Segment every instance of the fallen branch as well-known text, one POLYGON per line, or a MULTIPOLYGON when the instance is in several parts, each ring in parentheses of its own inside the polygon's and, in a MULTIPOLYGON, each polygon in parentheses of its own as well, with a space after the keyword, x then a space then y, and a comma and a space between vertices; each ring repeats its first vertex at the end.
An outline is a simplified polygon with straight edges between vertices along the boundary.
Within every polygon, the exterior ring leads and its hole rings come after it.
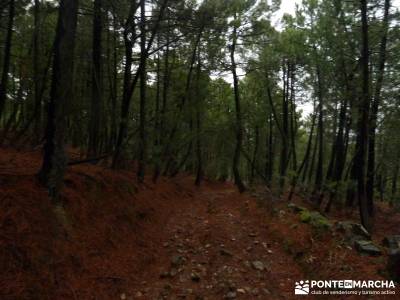
POLYGON ((111 156, 111 154, 107 154, 102 156, 93 158, 89 158, 82 160, 76 161, 72 161, 68 163, 68 166, 76 165, 80 164, 96 162, 100 160, 104 159, 110 156, 111 156))

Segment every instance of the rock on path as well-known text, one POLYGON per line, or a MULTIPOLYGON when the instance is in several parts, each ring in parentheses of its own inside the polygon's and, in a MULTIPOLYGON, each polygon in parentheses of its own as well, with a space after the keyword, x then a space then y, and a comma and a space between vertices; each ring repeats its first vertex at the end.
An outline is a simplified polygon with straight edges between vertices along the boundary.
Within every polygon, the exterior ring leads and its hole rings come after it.
POLYGON ((293 258, 282 249, 279 242, 270 240, 265 220, 266 216, 257 206, 248 203, 256 202, 244 195, 239 195, 233 187, 223 192, 203 189, 185 202, 185 206, 170 217, 163 229, 163 239, 160 243, 161 255, 155 260, 147 265, 136 286, 132 287, 132 291, 126 291, 125 295, 132 295, 132 299, 268 299, 292 299, 294 282, 304 277, 299 267, 293 262, 293 258))

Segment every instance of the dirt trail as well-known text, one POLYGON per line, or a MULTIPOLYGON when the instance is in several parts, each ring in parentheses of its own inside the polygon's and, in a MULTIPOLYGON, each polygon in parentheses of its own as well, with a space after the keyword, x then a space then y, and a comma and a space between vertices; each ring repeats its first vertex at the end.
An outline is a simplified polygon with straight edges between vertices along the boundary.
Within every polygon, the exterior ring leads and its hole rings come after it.
POLYGON ((46 191, 36 182, 35 175, 40 166, 41 157, 39 152, 21 152, 10 149, 0 149, 0 159, 2 188, 0 192, 4 208, 0 213, 0 224, 4 224, 0 237, 0 266, 4 271, 0 277, 0 298, 5 299, 166 299, 293 299, 294 281, 305 278, 291 256, 284 250, 282 240, 270 237, 267 213, 248 194, 240 195, 233 184, 205 181, 201 187, 195 187, 192 176, 181 175, 176 178, 161 178, 157 184, 152 184, 149 178, 144 185, 136 185, 132 168, 128 171, 113 171, 107 168, 88 164, 75 166, 69 169, 66 176, 62 199, 69 230, 67 234, 55 236, 53 228, 56 217, 46 191))
MULTIPOLYGON (((94 299, 99 300, 118 299, 123 300, 138 299, 149 300, 172 299, 296 299, 294 292, 295 282, 304 279, 339 279, 380 280, 385 278, 386 257, 364 257, 344 244, 335 233, 314 231, 310 225, 300 222, 298 214, 292 212, 285 201, 272 202, 269 193, 252 197, 249 193, 239 194, 233 184, 205 181, 200 188, 193 185, 194 178, 183 174, 173 178, 162 178, 154 185, 148 177, 145 184, 136 185, 134 167, 129 165, 129 170, 113 171, 106 167, 85 164, 71 167, 66 175, 62 199, 68 228, 65 235, 55 234, 57 216, 46 191, 37 183, 35 175, 40 166, 41 156, 39 152, 21 152, 10 149, 0 149, 0 173, 2 208, 0 212, 0 292, 0 299, 94 299)), ((400 234, 398 227, 400 216, 388 208, 378 206, 377 211, 377 237, 374 241, 378 244, 384 234, 400 234)), ((296 198, 301 205, 306 205, 301 200, 296 198)))
POLYGON ((234 186, 225 183, 223 189, 207 184, 206 187, 195 189, 180 201, 181 205, 170 215, 162 229, 162 249, 156 258, 144 268, 143 272, 138 279, 138 284, 125 294, 122 294, 122 298, 131 296, 146 299, 283 299, 293 298, 294 282, 305 277, 294 262, 293 258, 282 249, 282 243, 272 240, 268 232, 268 224, 265 212, 261 212, 255 201, 247 196, 238 194, 234 186))

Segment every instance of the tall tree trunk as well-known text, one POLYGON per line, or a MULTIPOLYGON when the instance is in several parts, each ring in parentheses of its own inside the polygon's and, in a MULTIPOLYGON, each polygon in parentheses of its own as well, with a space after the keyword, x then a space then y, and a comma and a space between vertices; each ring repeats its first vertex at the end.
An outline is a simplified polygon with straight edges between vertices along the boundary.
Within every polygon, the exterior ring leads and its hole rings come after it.
POLYGON ((333 115, 333 119, 332 130, 333 134, 332 135, 332 140, 330 157, 328 166, 326 174, 326 182, 330 182, 333 176, 333 172, 336 161, 336 151, 337 145, 336 141, 337 141, 338 123, 338 104, 339 103, 335 102, 335 107, 333 115))
POLYGON ((367 0, 360 0, 360 5, 362 25, 361 24, 362 44, 361 62, 362 74, 362 96, 359 105, 359 115, 357 136, 356 151, 354 162, 356 173, 358 198, 361 221, 364 226, 368 231, 372 231, 372 223, 373 219, 372 210, 368 202, 366 191, 365 178, 365 171, 368 139, 369 113, 370 102, 369 85, 369 76, 370 72, 369 67, 369 45, 368 22, 368 13, 367 0))
POLYGON ((7 96, 8 88, 7 90, 8 80, 8 76, 10 65, 11 48, 12 40, 13 28, 15 13, 15 0, 9 0, 9 17, 8 21, 6 38, 5 42, 4 51, 3 63, 3 67, 0 85, 0 118, 3 116, 5 104, 7 96))
POLYGON ((310 133, 307 145, 305 154, 301 164, 294 177, 293 177, 291 189, 288 197, 288 201, 292 201, 291 200, 295 191, 298 180, 299 177, 307 163, 309 159, 311 151, 312 146, 312 142, 314 131, 316 119, 316 108, 315 101, 314 99, 314 103, 313 107, 314 107, 311 125, 310 133))
POLYGON ((108 67, 109 68, 108 72, 110 92, 111 112, 111 116, 110 135, 108 148, 108 152, 111 152, 116 143, 117 117, 117 113, 118 83, 118 72, 117 49, 117 23, 116 18, 114 12, 112 14, 112 44, 110 40, 111 30, 108 30, 108 54, 107 56, 109 60, 108 67), (112 47, 112 49, 109 48, 112 47))
POLYGON ((112 167, 116 168, 120 162, 122 146, 126 136, 128 127, 128 119, 131 99, 142 73, 142 68, 146 67, 141 62, 146 62, 149 52, 152 46, 164 15, 164 12, 167 6, 168 0, 163 0, 160 5, 158 16, 153 25, 144 53, 141 53, 141 59, 136 73, 132 80, 130 74, 131 70, 130 68, 133 62, 132 57, 133 38, 129 38, 129 34, 135 35, 134 24, 135 26, 134 20, 135 14, 138 8, 136 2, 132 2, 129 16, 126 22, 124 34, 124 38, 126 51, 126 58, 123 95, 121 109, 121 118, 118 131, 117 141, 114 153, 112 167), (143 57, 147 58, 142 60, 143 57))
POLYGON ((182 117, 182 113, 185 107, 186 102, 190 100, 190 94, 191 90, 193 73, 199 49, 201 40, 203 33, 204 28, 204 24, 202 24, 197 35, 191 54, 189 68, 186 79, 185 90, 178 105, 178 114, 175 119, 171 130, 168 136, 168 139, 164 148, 162 156, 163 158, 167 158, 167 162, 163 173, 167 174, 171 165, 173 165, 173 161, 175 160, 175 155, 171 155, 171 149, 173 145, 174 138, 178 130, 178 126, 182 117))
POLYGON ((46 125, 43 163, 39 175, 41 182, 48 188, 50 196, 57 202, 59 199, 58 195, 63 182, 64 175, 67 163, 67 156, 64 149, 66 141, 66 136, 67 106, 72 97, 73 71, 75 36, 77 22, 78 0, 61 0, 60 2, 54 49, 53 68, 52 80, 50 96, 50 102, 48 106, 47 127, 46 125))
POLYGON ((245 186, 242 181, 239 170, 241 147, 242 149, 243 131, 242 122, 241 107, 239 89, 239 82, 237 74, 235 57, 235 53, 237 42, 237 30, 236 25, 233 30, 232 39, 232 43, 230 46, 231 72, 232 72, 234 87, 234 95, 236 114, 236 143, 234 155, 233 160, 233 172, 235 183, 241 193, 246 190, 245 186))
POLYGON ((387 37, 389 22, 389 10, 391 5, 390 0, 385 0, 384 11, 383 25, 382 36, 380 44, 378 72, 376 82, 375 92, 372 103, 371 108, 369 133, 368 146, 368 156, 367 177, 366 188, 368 203, 369 214, 373 216, 373 207, 374 209, 373 201, 374 197, 375 173, 375 135, 377 124, 377 119, 379 107, 381 100, 381 92, 384 75, 386 58, 386 53, 387 37))
POLYGON ((309 167, 307 164, 304 174, 304 178, 303 183, 311 182, 312 179, 315 174, 314 170, 316 158, 318 150, 319 142, 318 144, 320 131, 318 129, 317 132, 315 139, 315 144, 314 144, 310 162, 309 167))
POLYGON ((133 60, 133 49, 135 37, 135 25, 134 18, 137 8, 137 4, 135 0, 131 4, 129 13, 124 26, 123 39, 124 40, 125 56, 124 74, 123 83, 121 109, 121 115, 119 127, 113 156, 112 167, 116 169, 120 163, 122 148, 122 143, 126 136, 127 132, 130 98, 129 91, 131 80, 131 71, 133 60))
POLYGON ((257 160, 259 144, 259 128, 257 125, 255 128, 255 139, 254 150, 252 159, 251 164, 250 182, 252 183, 254 182, 256 163, 257 165, 257 160))
MULTIPOLYGON (((398 156, 398 158, 394 167, 392 181, 391 188, 391 192, 390 203, 393 204, 397 195, 398 177, 399 177, 400 169, 400 165, 399 161, 400 155, 396 155, 398 156)), ((400 154, 400 152, 398 153, 400 154)))
MULTIPOLYGON (((153 177, 153 183, 157 182, 157 180, 160 174, 162 153, 161 148, 163 147, 165 139, 164 134, 166 122, 166 114, 168 95, 169 84, 170 72, 171 72, 170 67, 169 58, 170 54, 169 43, 169 32, 167 32, 166 42, 167 44, 164 56, 164 64, 163 83, 162 98, 162 102, 160 120, 160 126, 157 134, 159 135, 159 149, 157 150, 157 154, 153 177)), ((169 25, 169 21, 167 21, 167 26, 169 25)))
POLYGON ((296 107, 295 86, 295 78, 296 80, 295 73, 295 65, 291 65, 290 80, 290 117, 291 115, 290 123, 291 133, 290 131, 291 141, 291 146, 293 170, 296 171, 297 169, 297 159, 296 140, 297 124, 296 107))
POLYGON ((283 63, 283 86, 282 109, 282 132, 283 130, 282 137, 281 151, 280 162, 280 179, 279 183, 280 189, 280 193, 282 193, 285 185, 285 180, 287 168, 288 160, 288 141, 289 125, 288 116, 289 112, 288 103, 288 99, 289 77, 289 72, 290 66, 283 63))
POLYGON ((274 138, 273 129, 273 120, 272 112, 270 112, 268 118, 268 132, 266 140, 266 147, 265 176, 267 180, 267 184, 269 188, 271 185, 273 175, 274 161, 274 149, 273 136, 274 138))
POLYGON ((334 188, 330 194, 329 200, 325 209, 326 212, 329 212, 332 204, 335 199, 342 177, 345 162, 346 158, 345 153, 345 141, 344 132, 346 124, 346 120, 347 104, 348 102, 346 97, 341 104, 339 115, 339 119, 338 130, 335 142, 335 146, 332 150, 336 152, 335 157, 335 161, 332 167, 332 176, 331 178, 334 184, 334 188))
POLYGON ((103 27, 102 16, 102 0, 94 0, 93 29, 92 52, 92 58, 93 62, 92 71, 92 94, 90 110, 89 130, 88 151, 87 153, 88 157, 98 156, 100 149, 99 150, 100 143, 100 132, 102 121, 102 93, 103 89, 102 64, 102 31, 103 27))
POLYGON ((319 64, 317 64, 317 78, 319 107, 318 128, 318 157, 316 169, 315 186, 313 196, 319 206, 322 202, 323 196, 323 170, 324 148, 324 127, 323 118, 324 118, 323 114, 324 110, 323 105, 324 105, 323 98, 323 90, 322 76, 319 64))
POLYGON ((33 74, 34 82, 34 98, 35 96, 34 113, 33 118, 35 119, 34 130, 35 128, 36 141, 39 141, 42 130, 42 95, 40 91, 41 89, 41 85, 44 84, 41 80, 39 75, 40 71, 39 63, 40 53, 39 36, 40 38, 40 0, 35 0, 34 5, 34 22, 33 45, 33 68, 34 76, 33 74))
MULTIPOLYGON (((155 168, 152 179, 155 184, 159 175, 155 176, 157 166, 159 166, 159 161, 160 151, 159 151, 161 144, 160 127, 160 111, 161 89, 161 63, 160 54, 158 54, 156 61, 156 87, 155 106, 154 135, 154 139, 153 160, 155 168)), ((158 38, 158 45, 159 47, 160 41, 158 38)))
POLYGON ((198 54, 197 75, 197 80, 196 87, 197 91, 196 96, 197 94, 196 105, 196 152, 197 166, 195 183, 198 187, 200 185, 203 179, 204 172, 203 169, 202 144, 202 138, 201 107, 203 103, 202 95, 200 93, 200 82, 201 68, 200 57, 198 54))
POLYGON ((146 64, 147 60, 146 43, 146 33, 145 0, 141 0, 140 5, 140 16, 141 20, 140 25, 140 47, 141 51, 140 60, 140 64, 142 67, 140 71, 140 110, 139 114, 140 118, 139 131, 139 148, 138 169, 137 174, 139 182, 143 182, 145 173, 147 151, 146 122, 146 91, 147 87, 146 64))

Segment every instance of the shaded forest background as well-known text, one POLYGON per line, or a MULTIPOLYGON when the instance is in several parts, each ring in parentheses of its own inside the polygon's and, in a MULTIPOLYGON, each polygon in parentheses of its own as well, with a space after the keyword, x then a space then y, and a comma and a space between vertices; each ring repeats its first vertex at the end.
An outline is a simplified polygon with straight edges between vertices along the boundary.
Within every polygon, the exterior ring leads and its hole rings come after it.
POLYGON ((3 145, 43 147, 43 163, 38 177, 57 205, 65 171, 68 165, 101 161, 113 168, 123 168, 130 159, 137 162, 137 177, 141 183, 147 175, 156 183, 160 175, 175 176, 181 171, 195 174, 195 183, 199 186, 204 177, 220 180, 234 180, 239 190, 244 191, 253 184, 265 184, 274 193, 290 199, 295 192, 309 198, 322 210, 329 212, 332 206, 349 210, 359 208, 362 222, 369 231, 373 229, 374 201, 387 201, 398 207, 400 203, 398 189, 400 145, 399 99, 400 69, 399 59, 400 43, 399 11, 389 0, 331 1, 304 0, 294 16, 284 15, 280 31, 271 25, 271 18, 279 7, 279 1, 225 0, 188 1, 166 0, 152 1, 99 0, 23 1, 7 0, 0 3, 0 119, 1 129, 0 140, 3 145), (66 147, 80 152, 80 160, 68 160, 66 147), (312 113, 306 116, 299 107, 313 106, 312 113))

